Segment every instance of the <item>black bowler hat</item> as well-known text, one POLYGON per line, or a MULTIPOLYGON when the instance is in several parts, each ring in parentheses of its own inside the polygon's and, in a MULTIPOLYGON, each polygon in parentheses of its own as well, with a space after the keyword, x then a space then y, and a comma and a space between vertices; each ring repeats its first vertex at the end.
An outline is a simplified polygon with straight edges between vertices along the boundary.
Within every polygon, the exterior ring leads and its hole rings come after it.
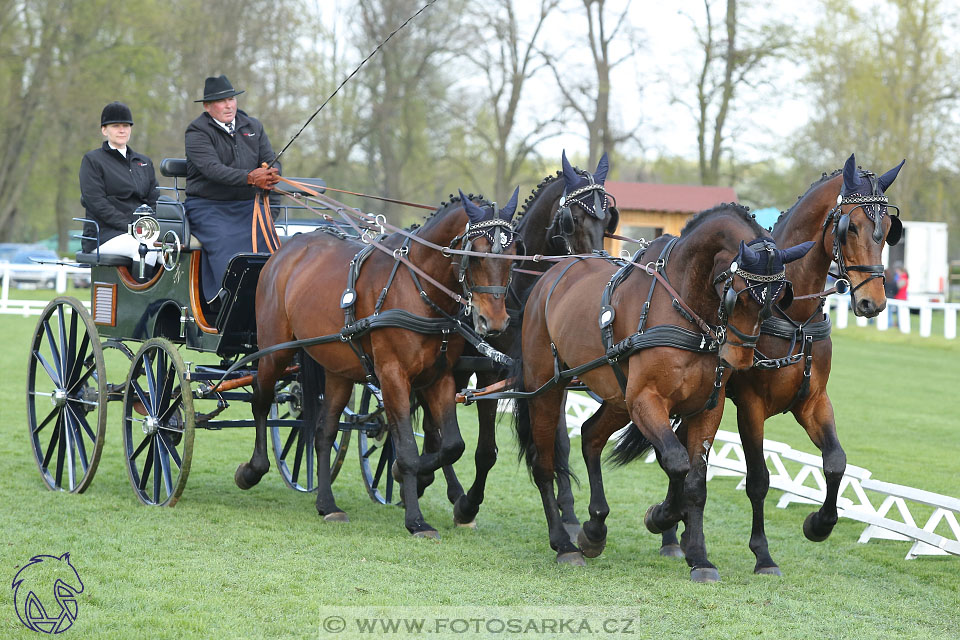
POLYGON ((133 120, 131 111, 128 106, 120 102, 115 101, 105 106, 101 115, 101 127, 110 124, 124 123, 133 126, 133 120))
POLYGON ((238 91, 234 89, 228 78, 223 74, 218 77, 210 77, 206 78, 204 88, 204 97, 199 100, 193 102, 211 102, 228 98, 244 93, 243 90, 238 91))

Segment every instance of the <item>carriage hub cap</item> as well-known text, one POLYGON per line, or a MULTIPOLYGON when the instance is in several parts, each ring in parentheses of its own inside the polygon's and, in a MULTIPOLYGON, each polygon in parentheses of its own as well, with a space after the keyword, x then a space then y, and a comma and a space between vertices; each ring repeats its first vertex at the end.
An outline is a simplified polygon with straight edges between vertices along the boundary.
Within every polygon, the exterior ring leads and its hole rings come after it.
POLYGON ((149 416, 144 419, 142 426, 143 432, 147 435, 153 435, 158 432, 159 422, 155 417, 149 416))
POLYGON ((58 407, 62 407, 66 404, 67 398, 67 394, 66 390, 62 389, 56 389, 51 395, 51 401, 54 406, 58 407))

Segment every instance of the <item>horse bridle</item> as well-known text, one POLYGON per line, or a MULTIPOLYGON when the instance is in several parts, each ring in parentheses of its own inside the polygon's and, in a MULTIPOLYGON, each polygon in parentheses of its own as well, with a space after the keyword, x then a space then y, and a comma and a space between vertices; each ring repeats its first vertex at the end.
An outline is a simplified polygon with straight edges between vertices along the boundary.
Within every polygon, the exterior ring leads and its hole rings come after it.
POLYGON ((841 281, 845 283, 846 287, 837 286, 837 291, 844 294, 843 288, 849 289, 852 300, 857 290, 875 278, 884 278, 884 265, 847 265, 842 249, 846 244, 851 214, 858 209, 862 209, 864 213, 874 224, 872 235, 873 241, 878 244, 883 243, 883 227, 882 222, 884 215, 890 216, 891 226, 887 240, 891 246, 898 243, 902 234, 902 224, 899 218, 899 207, 889 204, 888 198, 880 192, 876 176, 869 172, 861 172, 863 176, 870 179, 872 195, 853 194, 845 195, 841 192, 838 196, 836 206, 827 214, 823 227, 823 236, 831 223, 833 236, 832 258, 838 267, 839 274, 829 274, 836 278, 838 285, 841 281), (850 271, 866 273, 870 275, 856 286, 851 288, 852 284, 849 275, 850 271), (853 204, 853 208, 844 214, 841 207, 853 204), (896 214, 890 213, 890 209, 896 210, 896 214))
POLYGON ((602 183, 596 183, 593 177, 588 171, 585 176, 589 180, 588 184, 568 194, 565 187, 559 202, 558 208, 546 230, 550 231, 559 228, 559 234, 551 236, 551 240, 560 244, 567 255, 573 253, 569 238, 575 233, 575 220, 571 208, 571 204, 576 203, 595 218, 602 221, 607 207, 607 199, 612 197, 606 192, 602 183), (593 193, 592 206, 588 204, 586 195, 593 193))
MULTIPOLYGON (((730 267, 715 278, 713 284, 724 281, 724 287, 718 312, 719 326, 718 325, 719 344, 726 342, 726 334, 728 330, 740 339, 740 343, 731 343, 734 347, 755 348, 761 334, 745 334, 729 323, 738 299, 744 292, 748 292, 761 305, 760 322, 772 316, 773 301, 779 293, 782 285, 776 284, 782 282, 788 287, 784 269, 776 274, 768 275, 751 273, 741 268, 736 259, 730 267), (739 275, 748 285, 737 291, 733 285, 735 275, 739 275)), ((763 240, 755 250, 760 251, 767 251, 767 264, 768 268, 772 265, 776 249, 775 245, 770 240, 763 240)))
MULTIPOLYGON (((509 248, 516 240, 518 236, 510 221, 499 218, 497 209, 494 204, 494 217, 490 220, 486 220, 476 223, 468 223, 463 234, 454 237, 449 246, 452 250, 459 243, 462 250, 471 251, 474 240, 481 236, 485 236, 491 245, 490 253, 501 254, 509 248)), ((465 254, 460 257, 458 268, 458 280, 461 285, 466 301, 466 314, 472 312, 472 297, 474 293, 492 294, 496 300, 506 293, 510 286, 513 276, 513 263, 511 262, 510 276, 505 286, 479 286, 475 284, 471 275, 470 264, 470 255, 465 254)))

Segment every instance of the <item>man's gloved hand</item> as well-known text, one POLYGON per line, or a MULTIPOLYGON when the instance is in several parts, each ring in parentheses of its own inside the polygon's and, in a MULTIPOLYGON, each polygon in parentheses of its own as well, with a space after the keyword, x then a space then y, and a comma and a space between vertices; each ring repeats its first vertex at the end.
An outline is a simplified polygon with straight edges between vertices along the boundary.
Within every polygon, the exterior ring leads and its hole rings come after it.
POLYGON ((279 182, 279 172, 277 168, 273 167, 272 168, 260 167, 249 172, 247 179, 247 183, 265 190, 272 190, 274 185, 279 182))

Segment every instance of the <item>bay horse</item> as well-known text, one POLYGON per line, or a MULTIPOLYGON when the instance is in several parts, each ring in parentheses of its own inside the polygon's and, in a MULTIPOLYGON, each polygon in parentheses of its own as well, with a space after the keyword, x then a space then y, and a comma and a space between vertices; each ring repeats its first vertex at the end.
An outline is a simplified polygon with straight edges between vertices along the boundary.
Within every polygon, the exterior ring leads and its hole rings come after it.
MULTIPOLYGON (((593 173, 572 166, 563 151, 561 159, 561 170, 541 181, 526 200, 514 224, 525 255, 561 256, 575 254, 589 254, 603 249, 604 231, 614 232, 619 222, 619 213, 604 188, 609 166, 607 154, 602 155, 593 173)), ((454 521, 458 526, 475 526, 475 519, 483 500, 486 479, 497 458, 496 427, 497 405, 495 401, 476 402, 478 417, 478 442, 475 454, 475 481, 465 493, 451 465, 444 468, 448 498, 453 505, 454 521)), ((507 295, 507 303, 512 323, 498 336, 492 337, 487 341, 504 354, 512 351, 519 337, 523 306, 538 277, 553 263, 526 261, 516 270, 507 295)), ((455 367, 457 388, 465 388, 471 375, 476 374, 478 387, 486 387, 504 376, 504 369, 482 356, 469 346, 455 367)), ((573 496, 568 477, 558 482, 558 499, 564 524, 575 533, 580 527, 573 506, 573 496)), ((557 441, 567 457, 570 446, 565 420, 562 413, 557 428, 557 441)))
MULTIPOLYGON (((339 417, 358 382, 376 382, 382 391, 384 409, 397 454, 397 473, 401 476, 406 530, 419 537, 438 537, 437 531, 424 520, 417 500, 417 475, 431 472, 459 458, 465 448, 456 420, 455 387, 451 366, 463 349, 464 339, 456 333, 454 319, 463 304, 480 336, 503 331, 509 322, 504 298, 513 262, 495 254, 515 255, 517 246, 510 220, 516 208, 516 192, 512 201, 498 211, 489 203, 454 197, 435 211, 419 229, 364 241, 324 230, 294 236, 269 259, 262 271, 255 294, 259 349, 295 340, 329 335, 333 340, 303 348, 325 370, 324 401, 317 424, 318 490, 316 508, 325 521, 348 521, 347 514, 335 504, 330 475, 330 450, 338 431, 339 417), (441 434, 439 451, 419 454, 411 424, 411 398, 417 393, 441 434), (386 319, 399 317, 403 322, 371 329, 365 325, 386 319), (493 255, 448 255, 446 248, 472 250, 493 255), (434 247, 412 240, 412 235, 434 247), (451 292, 462 287, 462 297, 451 292), (379 243, 386 251, 375 250, 379 243)), ((234 479, 244 490, 255 485, 269 468, 266 450, 266 420, 274 395, 274 385, 298 349, 289 347, 264 355, 259 361, 251 403, 256 427, 255 449, 249 462, 239 465, 234 479)))
POLYGON ((771 305, 787 290, 783 264, 802 257, 812 243, 780 251, 743 207, 728 203, 700 213, 689 221, 679 237, 661 236, 631 262, 621 266, 605 260, 568 260, 553 267, 535 284, 526 306, 522 329, 522 361, 515 363, 522 390, 537 390, 515 403, 515 422, 520 448, 540 492, 548 524, 550 543, 561 563, 584 564, 583 556, 596 557, 605 547, 608 507, 603 490, 599 456, 610 435, 631 421, 654 447, 671 486, 664 502, 649 509, 644 521, 652 532, 660 533, 683 518, 691 534, 687 556, 694 581, 717 581, 720 575, 708 559, 701 526, 706 495, 704 447, 709 448, 719 424, 723 408, 722 384, 730 370, 751 367, 761 319, 772 312, 771 305), (578 537, 579 548, 570 540, 560 521, 553 485, 555 477, 568 474, 565 460, 555 452, 556 422, 563 409, 563 385, 551 385, 563 371, 578 374, 583 383, 603 400, 599 410, 582 426, 582 452, 587 465, 591 493, 589 516, 578 537), (670 419, 685 415, 689 433, 686 446, 674 435, 670 419))
MULTIPOLYGON (((727 394, 737 406, 737 420, 746 466, 746 491, 752 507, 753 519, 749 545, 756 557, 755 574, 783 575, 770 554, 764 528, 764 501, 769 488, 769 473, 763 455, 764 420, 778 413, 791 412, 820 451, 827 491, 820 509, 809 514, 802 525, 806 539, 822 542, 830 535, 838 519, 837 498, 847 459, 838 439, 833 408, 826 388, 832 364, 832 346, 829 317, 824 312, 824 296, 815 294, 824 287, 832 262, 838 266, 836 276, 850 284, 852 309, 856 316, 874 317, 886 307, 882 258, 883 241, 894 246, 902 236, 902 223, 889 209, 885 193, 897 176, 905 161, 880 176, 858 169, 854 155, 850 155, 843 168, 816 181, 791 209, 782 214, 771 231, 778 245, 815 240, 816 246, 804 259, 787 266, 787 275, 798 291, 811 293, 795 300, 788 310, 775 308, 775 315, 761 326, 757 367, 734 373, 727 385, 727 394)), ((683 555, 674 529, 663 534, 662 555, 683 555)))

